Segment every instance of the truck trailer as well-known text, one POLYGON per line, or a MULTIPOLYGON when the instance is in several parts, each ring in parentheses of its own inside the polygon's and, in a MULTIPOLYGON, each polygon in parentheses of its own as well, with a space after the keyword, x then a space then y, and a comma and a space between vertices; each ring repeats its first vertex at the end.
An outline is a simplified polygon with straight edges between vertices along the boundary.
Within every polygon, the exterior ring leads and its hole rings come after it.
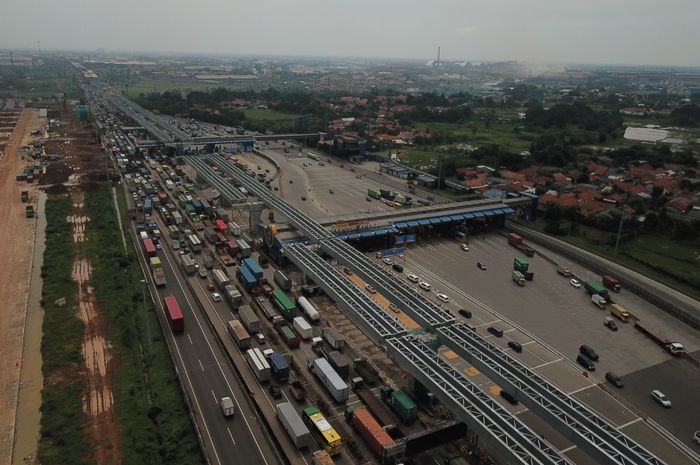
POLYGON ((309 367, 314 374, 326 388, 336 402, 341 403, 347 401, 349 394, 349 388, 347 385, 333 368, 327 360, 320 357, 309 361, 309 367))
POLYGON ((512 270, 512 280, 518 285, 522 287, 525 286, 525 278, 521 272, 519 271, 514 270, 513 272, 512 270))
POLYGON ((294 445, 299 449, 311 446, 313 442, 310 431, 309 430, 291 403, 285 402, 277 405, 276 410, 277 416, 294 445))
POLYGON ((634 324, 637 329, 669 352, 674 355, 681 355, 685 353, 685 349, 683 345, 677 342, 674 342, 669 339, 661 332, 656 328, 641 320, 636 320, 634 324))

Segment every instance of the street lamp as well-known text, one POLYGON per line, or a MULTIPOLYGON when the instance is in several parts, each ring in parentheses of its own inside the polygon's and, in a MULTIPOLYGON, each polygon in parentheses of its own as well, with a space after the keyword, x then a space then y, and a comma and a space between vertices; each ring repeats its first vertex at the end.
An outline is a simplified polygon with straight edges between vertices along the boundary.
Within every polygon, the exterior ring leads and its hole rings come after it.
POLYGON ((146 301, 145 297, 147 282, 145 279, 141 279, 140 282, 142 286, 142 294, 143 314, 146 325, 147 335, 148 357, 149 363, 151 358, 151 334, 150 323, 147 312, 146 307, 146 301))

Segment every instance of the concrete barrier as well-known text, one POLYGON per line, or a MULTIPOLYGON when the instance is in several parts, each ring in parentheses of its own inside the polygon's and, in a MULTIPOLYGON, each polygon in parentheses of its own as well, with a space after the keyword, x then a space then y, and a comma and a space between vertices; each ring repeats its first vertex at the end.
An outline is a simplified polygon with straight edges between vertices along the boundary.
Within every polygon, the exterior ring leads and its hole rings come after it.
POLYGON ((535 243, 540 244, 576 262, 581 264, 602 275, 609 274, 615 277, 628 290, 635 293, 649 302, 684 322, 695 329, 700 329, 700 302, 630 269, 553 237, 521 226, 511 221, 506 221, 506 228, 515 232, 535 243))

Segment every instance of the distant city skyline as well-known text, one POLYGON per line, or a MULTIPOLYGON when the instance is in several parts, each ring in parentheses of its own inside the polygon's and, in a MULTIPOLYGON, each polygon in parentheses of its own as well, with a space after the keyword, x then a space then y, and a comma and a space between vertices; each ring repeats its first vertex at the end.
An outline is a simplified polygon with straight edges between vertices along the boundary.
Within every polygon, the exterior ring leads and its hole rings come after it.
POLYGON ((432 2, 409 0, 357 0, 350 4, 334 0, 270 0, 232 3, 215 0, 201 0, 196 3, 180 0, 125 0, 114 3, 85 2, 81 0, 64 0, 60 2, 8 0, 0 17, 0 46, 6 49, 35 49, 39 40, 43 50, 60 49, 94 51, 100 48, 114 52, 149 53, 291 56, 385 59, 434 59, 440 46, 442 60, 489 61, 523 61, 533 63, 562 63, 682 66, 700 66, 700 30, 695 23, 700 14, 700 3, 696 0, 676 0, 663 4, 655 0, 531 0, 439 0, 432 2))

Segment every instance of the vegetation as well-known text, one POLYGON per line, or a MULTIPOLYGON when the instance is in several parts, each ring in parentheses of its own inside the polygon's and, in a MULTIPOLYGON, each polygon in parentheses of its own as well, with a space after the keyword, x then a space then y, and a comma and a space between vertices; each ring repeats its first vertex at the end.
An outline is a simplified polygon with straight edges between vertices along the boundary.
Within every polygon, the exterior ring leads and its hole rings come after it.
MULTIPOLYGON (((153 336, 152 341, 147 341, 146 322, 143 314, 142 285, 139 281, 144 278, 132 245, 128 240, 125 253, 109 187, 101 188, 86 195, 86 209, 91 220, 87 225, 87 253, 93 268, 91 283, 98 303, 108 322, 109 334, 115 356, 118 360, 113 389, 122 438, 123 464, 161 464, 178 465, 201 464, 203 459, 169 355, 166 342, 160 332, 154 306, 149 298, 145 303, 153 336)), ((126 207, 120 197, 120 208, 122 215, 126 219, 126 207)))
POLYGON ((86 419, 83 409, 82 400, 87 386, 82 375, 83 369, 82 345, 84 326, 76 314, 75 301, 78 285, 72 280, 73 252, 72 231, 67 219, 71 211, 71 199, 65 198, 58 200, 48 200, 46 204, 46 246, 41 274, 43 282, 42 293, 42 306, 45 310, 41 348, 43 361, 42 370, 44 381, 42 396, 40 437, 38 447, 38 461, 47 465, 66 465, 87 464, 91 446, 86 433, 86 419), (60 306, 56 303, 60 299, 65 299, 65 305, 60 306))
POLYGON ((79 87, 76 75, 70 64, 64 61, 49 61, 27 66, 0 66, 0 98, 26 98, 36 100, 51 98, 61 99, 65 96, 69 99, 79 99, 83 97, 83 93, 79 87))
POLYGON ((689 104, 673 110, 671 114, 674 123, 678 125, 694 127, 700 126, 700 105, 694 104, 689 104))

